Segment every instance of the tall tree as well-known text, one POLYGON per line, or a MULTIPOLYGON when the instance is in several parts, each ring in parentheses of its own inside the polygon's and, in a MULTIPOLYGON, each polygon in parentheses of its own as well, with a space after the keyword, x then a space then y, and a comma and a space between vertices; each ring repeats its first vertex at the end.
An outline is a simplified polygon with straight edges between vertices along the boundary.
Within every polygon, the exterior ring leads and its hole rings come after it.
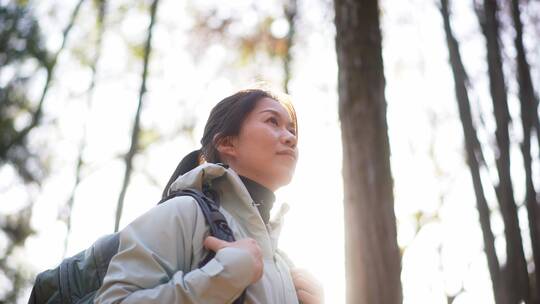
POLYGON ((499 264, 494 248, 494 238, 489 225, 490 213, 484 194, 479 174, 480 168, 490 171, 490 166, 483 161, 482 150, 478 142, 469 107, 467 88, 467 78, 458 47, 458 42, 453 36, 450 24, 447 0, 441 0, 441 7, 456 90, 456 96, 465 135, 465 148, 477 199, 477 203, 484 240, 484 248, 488 262, 496 303, 537 303, 540 299, 538 295, 540 279, 537 269, 540 262, 539 237, 540 233, 538 220, 539 216, 537 192, 534 187, 532 165, 533 159, 531 141, 534 128, 538 121, 537 102, 523 43, 523 25, 520 18, 520 9, 518 0, 507 1, 511 6, 512 18, 515 31, 516 67, 516 76, 519 89, 519 98, 521 106, 521 120, 523 132, 523 141, 521 146, 525 177, 525 205, 527 211, 532 248, 532 259, 535 265, 534 271, 530 275, 527 265, 514 192, 515 185, 510 172, 511 165, 510 160, 510 126, 511 120, 508 103, 508 95, 505 76, 503 72, 503 61, 500 32, 501 28, 499 2, 495 0, 487 0, 475 2, 475 8, 486 45, 489 86, 494 113, 485 113, 481 115, 492 115, 496 124, 494 146, 488 147, 495 156, 495 167, 498 178, 493 184, 500 213, 503 220, 506 257, 506 263, 499 264))
POLYGON ((456 99, 464 133, 467 162, 470 170, 479 216, 480 226, 483 234, 484 248, 488 264, 488 268, 491 276, 494 293, 495 303, 500 304, 507 303, 506 294, 506 290, 502 280, 499 261, 495 249, 495 239, 492 231, 490 219, 491 213, 487 202, 482 184, 480 169, 483 159, 483 153, 478 140, 471 112, 467 86, 468 80, 467 74, 460 54, 458 42, 455 38, 451 27, 448 0, 441 0, 440 6, 449 54, 449 58, 454 78, 456 99))
POLYGON ((523 244, 514 196, 513 185, 510 173, 510 152, 509 125, 511 120, 508 108, 506 85, 503 70, 503 65, 499 40, 500 24, 497 16, 498 12, 498 5, 496 0, 484 0, 483 5, 477 5, 476 9, 481 28, 486 40, 486 48, 490 90, 496 124, 495 136, 497 145, 496 162, 498 177, 498 183, 495 188, 500 207, 505 229, 506 248, 507 260, 506 271, 508 278, 510 303, 518 303, 522 300, 529 304, 529 284, 526 261, 523 249, 523 244))
POLYGON ((153 30, 156 19, 156 14, 159 0, 154 0, 151 5, 150 10, 150 23, 148 27, 147 36, 144 49, 143 66, 142 78, 139 93, 139 97, 137 109, 132 130, 130 147, 124 158, 125 162, 125 168, 124 177, 117 205, 114 232, 118 231, 122 213, 125 196, 132 172, 133 168, 133 158, 138 151, 140 127, 140 118, 146 90, 146 84, 148 72, 148 67, 151 50, 151 43, 153 30))
POLYGON ((534 90, 530 72, 530 67, 526 55, 523 39, 523 26, 520 15, 520 5, 518 0, 511 0, 512 14, 512 18, 515 30, 515 36, 514 43, 516 52, 517 77, 519 88, 519 96, 521 108, 521 118, 523 134, 522 151, 525 175, 525 203, 527 210, 529 226, 535 269, 535 283, 534 288, 530 293, 535 302, 540 301, 540 271, 537 270, 540 266, 540 222, 537 222, 540 218, 539 198, 534 186, 532 171, 531 139, 534 125, 537 124, 539 119, 537 109, 538 100, 534 90))
POLYGON ((393 181, 391 173, 389 157, 390 153, 386 117, 386 103, 384 94, 385 82, 384 78, 378 0, 335 0, 336 49, 338 62, 339 104, 339 115, 341 123, 343 148, 343 166, 346 257, 347 302, 358 304, 378 303, 393 304, 402 302, 402 294, 400 278, 401 269, 400 254, 397 243, 393 196, 393 181))

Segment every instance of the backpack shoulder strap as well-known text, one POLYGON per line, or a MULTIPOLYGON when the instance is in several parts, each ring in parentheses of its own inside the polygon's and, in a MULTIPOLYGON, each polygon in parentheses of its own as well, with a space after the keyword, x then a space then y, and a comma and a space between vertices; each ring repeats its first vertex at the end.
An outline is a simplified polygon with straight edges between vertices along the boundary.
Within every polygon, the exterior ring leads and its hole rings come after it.
POLYGON ((210 235, 225 241, 232 242, 236 240, 223 214, 219 210, 219 204, 213 199, 199 191, 194 189, 182 189, 184 190, 175 191, 169 194, 166 198, 162 199, 159 203, 161 203, 174 197, 187 195, 193 197, 197 202, 205 218, 207 224, 209 225, 210 235))
MULTIPOLYGON (((184 190, 173 191, 166 197, 161 200, 158 204, 160 204, 176 196, 188 195, 194 198, 197 202, 204 216, 206 221, 209 226, 210 234, 215 237, 230 242, 234 242, 235 240, 234 236, 223 214, 219 210, 219 203, 216 195, 209 192, 209 196, 195 189, 182 189, 184 190), (210 198, 211 195, 214 198, 210 198)), ((199 264, 199 268, 206 264, 215 256, 215 252, 210 252, 199 264)), ((240 304, 244 303, 246 295, 246 290, 244 290, 240 296, 232 304, 240 304)))

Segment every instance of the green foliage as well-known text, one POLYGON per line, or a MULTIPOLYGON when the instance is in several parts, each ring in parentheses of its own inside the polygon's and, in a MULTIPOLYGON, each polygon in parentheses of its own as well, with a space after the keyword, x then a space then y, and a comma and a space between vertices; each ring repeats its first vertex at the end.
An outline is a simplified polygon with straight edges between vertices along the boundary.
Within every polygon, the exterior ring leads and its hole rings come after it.
MULTIPOLYGON (((235 56, 237 56, 234 64, 238 67, 246 66, 254 61, 256 55, 264 54, 273 59, 285 60, 289 52, 289 42, 286 37, 275 37, 272 33, 271 28, 276 18, 264 12, 257 12, 260 17, 253 29, 248 29, 242 33, 231 33, 230 28, 242 23, 242 16, 241 14, 222 17, 219 12, 219 8, 212 8, 205 11, 199 11, 193 7, 193 15, 196 23, 193 27, 192 34, 200 39, 200 37, 206 37, 203 40, 205 43, 195 48, 195 56, 202 54, 202 48, 207 48, 209 43, 219 43, 230 44, 238 51, 235 56)), ((198 39, 194 37, 194 42, 198 39)))
POLYGON ((39 182, 41 170, 40 166, 36 166, 36 160, 23 141, 18 140, 21 130, 25 126, 20 126, 20 121, 27 121, 25 125, 29 124, 27 118, 32 116, 31 103, 26 93, 29 80, 33 75, 25 75, 20 73, 20 67, 29 63, 37 63, 37 68, 41 67, 50 68, 50 57, 43 44, 38 23, 31 12, 25 1, 20 1, 15 4, 11 2, 0 7, 0 58, 0 73, 13 76, 0 83, 0 159, 1 163, 10 163, 16 168, 20 176, 27 182, 39 182))
POLYGON ((16 250, 24 245, 25 240, 32 234, 35 233, 31 228, 30 224, 31 214, 31 206, 27 206, 21 211, 17 213, 0 217, 0 233, 7 238, 8 242, 7 246, 4 251, 0 253, 0 274, 4 275, 9 280, 11 287, 9 291, 1 296, 0 303, 15 303, 23 287, 29 283, 32 275, 24 266, 22 270, 18 265, 13 265, 12 258, 15 254, 16 250))
POLYGON ((137 150, 139 151, 143 151, 151 145, 151 144, 156 142, 160 140, 162 136, 161 135, 158 130, 157 130, 153 128, 149 128, 145 129, 141 129, 139 135, 139 140, 137 150))
POLYGON ((128 43, 128 46, 130 53, 133 57, 136 62, 139 62, 143 60, 145 52, 145 45, 142 41, 138 43, 128 43))
MULTIPOLYGON (((39 183, 43 178, 45 170, 38 157, 30 149, 21 135, 22 130, 32 122, 35 111, 34 104, 27 94, 29 90, 30 80, 40 68, 49 71, 52 62, 51 57, 45 48, 38 23, 32 13, 27 1, 9 1, 0 7, 0 75, 4 76, 0 85, 0 166, 12 166, 25 183, 39 183)), ((30 276, 17 266, 10 263, 10 258, 18 248, 23 247, 25 241, 33 232, 30 225, 31 211, 31 204, 22 211, 14 214, 0 217, 0 231, 7 240, 6 248, 0 255, 0 272, 11 282, 11 290, 2 296, 0 302, 14 303, 18 296, 22 287, 28 284, 30 276)))
POLYGON ((0 7, 0 24, 3 24, 0 28, 0 67, 5 67, 11 64, 22 63, 29 58, 36 58, 42 64, 47 65, 48 59, 48 54, 43 45, 38 23, 36 21, 26 5, 15 5, 7 3, 7 5, 0 7))
POLYGON ((71 53, 76 60, 83 66, 91 66, 92 62, 92 55, 93 55, 90 51, 90 46, 85 44, 75 46, 70 49, 71 53))

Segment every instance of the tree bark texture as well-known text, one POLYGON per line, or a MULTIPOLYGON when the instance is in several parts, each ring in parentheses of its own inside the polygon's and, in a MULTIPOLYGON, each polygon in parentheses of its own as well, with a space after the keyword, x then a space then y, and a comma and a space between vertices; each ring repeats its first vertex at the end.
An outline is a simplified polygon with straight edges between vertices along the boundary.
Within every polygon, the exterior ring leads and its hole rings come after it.
POLYGON ((394 304, 403 302, 400 277, 401 267, 400 255, 396 235, 396 221, 394 212, 393 183, 389 159, 390 153, 386 117, 386 103, 384 94, 385 82, 384 78, 378 1, 373 0, 335 0, 336 47, 339 71, 338 77, 339 87, 339 113, 342 131, 345 229, 346 255, 347 303, 361 304, 376 303, 394 304))

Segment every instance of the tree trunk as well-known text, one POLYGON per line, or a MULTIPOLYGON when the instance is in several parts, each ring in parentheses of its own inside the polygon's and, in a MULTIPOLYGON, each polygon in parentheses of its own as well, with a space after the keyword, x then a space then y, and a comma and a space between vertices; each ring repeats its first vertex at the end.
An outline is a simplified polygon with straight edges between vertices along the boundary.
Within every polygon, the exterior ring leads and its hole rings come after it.
POLYGON ((535 302, 540 301, 540 271, 538 271, 540 264, 540 224, 538 220, 540 217, 536 191, 534 187, 532 176, 531 141, 532 129, 535 119, 538 119, 537 110, 537 102, 530 73, 530 67, 526 57, 522 34, 523 26, 520 17, 519 0, 512 0, 512 17, 516 33, 515 40, 517 71, 517 75, 519 87, 519 95, 521 107, 521 116, 523 132, 522 152, 523 156, 526 182, 526 193, 525 202, 527 209, 533 256, 535 267, 535 286, 531 295, 535 302))
POLYGON ((402 302, 400 253, 397 243, 393 196, 393 182, 391 174, 389 158, 390 153, 386 119, 386 103, 384 93, 385 82, 383 68, 378 2, 374 0, 335 0, 336 47, 339 71, 339 113, 342 131, 343 151, 344 205, 345 220, 347 303, 361 304, 376 303, 394 304, 402 302))
POLYGON ((114 232, 118 231, 122 214, 124 200, 125 196, 132 172, 133 160, 138 148, 138 142, 140 130, 140 117, 145 94, 146 92, 146 84, 149 58, 151 51, 151 42, 153 29, 155 22, 156 13, 159 0, 153 0, 150 10, 150 23, 148 27, 148 31, 144 54, 143 65, 142 80, 139 95, 139 99, 132 132, 130 149, 125 156, 125 172, 122 186, 117 205, 114 232))
POLYGON ((500 304, 508 303, 506 297, 505 287, 501 274, 500 267, 494 244, 495 240, 492 232, 490 220, 490 211, 487 203, 482 185, 480 171, 480 164, 483 160, 481 147, 478 140, 472 118, 468 93, 466 84, 468 78, 460 55, 458 43, 454 36, 451 28, 448 5, 448 0, 441 0, 441 10, 449 53, 449 58, 453 73, 455 85, 455 93, 464 134, 467 161, 470 171, 477 203, 477 206, 484 244, 484 249, 486 256, 494 293, 495 303, 500 304))
POLYGON ((510 122, 510 115, 508 109, 506 87, 502 66, 501 51, 499 41, 499 22, 496 16, 498 9, 496 0, 484 0, 484 6, 477 11, 482 30, 486 39, 487 58, 490 87, 496 125, 495 135, 497 144, 496 164, 499 180, 496 190, 505 228, 507 261, 506 266, 508 289, 511 304, 518 303, 522 300, 526 303, 530 303, 528 274, 516 206, 513 194, 513 187, 510 172, 510 148, 508 127, 510 122))

